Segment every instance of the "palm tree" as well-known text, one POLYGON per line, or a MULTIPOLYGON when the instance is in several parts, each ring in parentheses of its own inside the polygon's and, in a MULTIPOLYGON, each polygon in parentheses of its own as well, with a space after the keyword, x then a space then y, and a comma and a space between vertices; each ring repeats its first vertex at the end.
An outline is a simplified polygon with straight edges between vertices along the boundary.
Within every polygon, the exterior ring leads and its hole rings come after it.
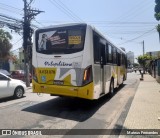
POLYGON ((2 29, 0 29, 0 58, 2 59, 6 59, 10 54, 10 50, 12 47, 12 43, 11 45, 10 41, 12 38, 12 37, 9 32, 7 32, 2 29))

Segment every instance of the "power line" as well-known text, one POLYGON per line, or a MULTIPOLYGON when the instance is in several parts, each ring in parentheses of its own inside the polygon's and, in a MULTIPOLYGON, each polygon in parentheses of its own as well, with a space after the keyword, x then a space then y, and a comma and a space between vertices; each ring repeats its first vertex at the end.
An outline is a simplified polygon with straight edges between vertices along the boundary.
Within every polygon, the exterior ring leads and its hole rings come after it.
MULTIPOLYGON (((156 22, 152 22, 138 21, 134 21, 130 22, 132 21, 128 22, 130 21, 123 22, 125 21, 120 21, 116 20, 118 21, 88 21, 88 23, 89 23, 93 24, 91 23, 96 24, 106 24, 104 25, 108 24, 106 25, 111 24, 111 25, 115 24, 119 24, 117 25, 123 24, 124 25, 128 24, 128 25, 132 24, 141 25, 145 25, 143 24, 148 25, 146 24, 150 25, 154 25, 158 23, 156 22)), ((55 22, 59 23, 64 22, 70 22, 68 21, 64 21, 66 20, 61 21, 55 20, 38 20, 38 21, 46 23, 44 22, 55 22)))
POLYGON ((22 40, 24 38, 22 38, 20 39, 13 44, 12 45, 12 46, 16 44, 22 40))
POLYGON ((129 17, 133 17, 131 16, 135 14, 133 13, 137 13, 138 9, 142 9, 146 6, 142 5, 145 4, 143 3, 147 1, 145 0, 144 2, 144 0, 140 1, 139 0, 137 4, 136 2, 136 4, 133 8, 128 10, 127 12, 122 14, 123 15, 118 18, 115 19, 122 20, 123 20, 123 21, 129 17))
MULTIPOLYGON (((23 38, 20 39, 13 44, 11 45, 13 46, 21 41, 23 38)), ((17 51, 19 48, 12 50, 11 52, 17 51)))
POLYGON ((15 13, 19 15, 24 15, 18 11, 14 11, 10 9, 6 9, 6 8, 0 6, 0 9, 3 10, 10 12, 15 13))
POLYGON ((33 20, 39 24, 44 27, 44 25, 36 20, 35 19, 33 20))
MULTIPOLYGON (((144 1, 137 1, 140 3, 136 3, 136 4, 133 9, 133 10, 128 9, 130 10, 126 12, 128 14, 124 14, 118 18, 115 19, 118 20, 116 19, 124 21, 128 19, 126 18, 130 18, 134 19, 136 13, 136 16, 138 11, 139 13, 139 10, 137 9, 144 10, 144 7, 146 10, 146 6, 143 6, 147 4, 148 4, 148 0, 147 3, 144 4, 145 1, 146 3, 146 0, 144 1)), ((138 14, 138 15, 144 12, 145 11, 141 12, 138 14)), ((125 23, 121 22, 123 23, 121 24, 127 24, 125 23)))
POLYGON ((0 5, 1 5, 11 8, 15 9, 19 11, 23 11, 22 10, 12 6, 2 3, 0 3, 0 5))
MULTIPOLYGON (((76 17, 70 12, 68 11, 70 10, 68 10, 57 2, 58 1, 53 0, 49 0, 51 4, 53 4, 55 6, 69 17, 74 21, 77 22, 77 17, 76 17)), ((79 19, 78 18, 78 20, 79 20, 79 19)))
POLYGON ((125 19, 128 20, 132 18, 133 19, 138 16, 139 16, 145 12, 151 7, 153 6, 152 3, 149 2, 149 5, 143 6, 141 9, 140 7, 141 11, 142 12, 138 12, 138 9, 137 12, 135 14, 128 16, 129 17, 125 19))
POLYGON ((73 12, 63 3, 60 1, 62 0, 58 0, 58 2, 62 4, 67 10, 78 19, 83 22, 85 22, 80 18, 73 12))
POLYGON ((142 5, 142 1, 138 1, 138 3, 136 3, 136 5, 128 10, 127 9, 126 13, 124 13, 120 16, 113 20, 118 20, 116 19, 121 20, 123 19, 127 17, 126 16, 130 15, 130 12, 134 12, 134 10, 137 11, 135 9, 140 5, 142 5))
POLYGON ((127 41, 120 44, 117 45, 122 45, 133 41, 145 35, 146 34, 147 34, 156 29, 157 28, 154 28, 150 30, 139 36, 132 39, 128 40, 127 41))

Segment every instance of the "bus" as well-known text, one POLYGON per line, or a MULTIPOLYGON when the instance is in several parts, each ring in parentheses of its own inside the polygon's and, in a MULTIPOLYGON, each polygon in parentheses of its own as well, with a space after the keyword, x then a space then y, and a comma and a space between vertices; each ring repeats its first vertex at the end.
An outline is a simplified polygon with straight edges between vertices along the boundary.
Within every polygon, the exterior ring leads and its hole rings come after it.
POLYGON ((33 74, 32 87, 34 93, 42 93, 49 94, 52 96, 62 96, 82 98, 91 100, 98 99, 103 96, 107 94, 107 93, 112 96, 116 87, 118 87, 123 84, 127 77, 127 62, 126 55, 125 51, 117 47, 108 40, 99 32, 95 28, 90 25, 83 23, 72 24, 58 25, 37 29, 34 34, 34 42, 32 52, 32 64, 33 74))

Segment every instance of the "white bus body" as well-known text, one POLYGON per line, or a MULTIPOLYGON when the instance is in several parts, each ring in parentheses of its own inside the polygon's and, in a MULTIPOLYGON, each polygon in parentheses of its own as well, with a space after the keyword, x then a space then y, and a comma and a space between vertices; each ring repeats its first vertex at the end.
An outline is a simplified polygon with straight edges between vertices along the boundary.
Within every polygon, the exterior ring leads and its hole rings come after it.
POLYGON ((76 97, 88 99, 97 99, 104 95, 108 93, 113 94, 114 88, 122 84, 126 77, 126 55, 124 51, 116 47, 91 26, 86 24, 69 24, 67 25, 54 26, 46 28, 42 28, 35 31, 34 38, 34 43, 32 53, 33 77, 32 84, 33 82, 33 92, 38 93, 47 93, 52 95, 76 97))

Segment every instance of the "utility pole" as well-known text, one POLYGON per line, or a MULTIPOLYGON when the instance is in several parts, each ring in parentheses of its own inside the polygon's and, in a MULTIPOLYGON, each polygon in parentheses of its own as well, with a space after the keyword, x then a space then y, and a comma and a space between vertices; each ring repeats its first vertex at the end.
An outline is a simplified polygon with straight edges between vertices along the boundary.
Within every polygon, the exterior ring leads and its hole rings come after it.
MULTIPOLYGON (((145 53, 144 45, 144 39, 142 43, 143 43, 143 57, 145 53)), ((145 74, 145 65, 143 63, 143 74, 145 74)), ((143 78, 143 77, 142 76, 142 78, 143 78)))
POLYGON ((144 45, 144 39, 142 43, 143 43, 143 57, 145 53, 144 45))
POLYGON ((31 27, 31 20, 34 19, 35 16, 44 11, 35 10, 31 9, 31 6, 30 6, 33 0, 30 0, 29 4, 27 1, 28 0, 23 0, 24 2, 24 15, 23 30, 23 41, 24 57, 24 64, 25 70, 26 86, 29 87, 30 85, 29 71, 29 67, 31 60, 32 54, 31 56, 32 46, 32 39, 33 29, 31 27))

